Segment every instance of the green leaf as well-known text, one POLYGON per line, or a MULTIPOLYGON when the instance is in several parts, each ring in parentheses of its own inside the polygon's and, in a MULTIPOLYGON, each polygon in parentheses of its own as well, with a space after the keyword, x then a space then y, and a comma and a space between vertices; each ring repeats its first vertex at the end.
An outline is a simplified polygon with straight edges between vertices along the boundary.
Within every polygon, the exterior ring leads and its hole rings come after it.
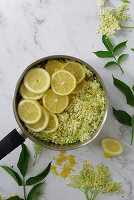
POLYGON ((123 92, 126 97, 127 101, 127 105, 128 104, 132 106, 134 106, 134 97, 133 93, 128 85, 127 85, 123 82, 113 77, 113 81, 115 86, 123 92))
POLYGON ((113 65, 118 65, 115 61, 111 61, 107 63, 104 67, 105 68, 107 68, 113 65))
POLYGON ((134 92, 134 86, 133 84, 132 89, 134 92))
POLYGON ((118 64, 120 64, 120 63, 124 58, 124 57, 128 55, 129 54, 121 54, 123 55, 119 56, 118 60, 118 64))
POLYGON ((129 3, 129 1, 127 0, 120 0, 125 3, 129 3))
POLYGON ((113 113, 115 117, 118 121, 119 122, 124 125, 132 126, 131 125, 131 116, 126 112, 121 110, 117 110, 113 108, 113 113))
POLYGON ((12 176, 12 177, 16 182, 19 186, 22 186, 22 181, 19 175, 18 174, 18 173, 6 166, 0 166, 2 168, 11 176, 12 176))
POLYGON ((40 183, 34 186, 30 191, 28 195, 27 200, 34 200, 32 199, 36 196, 34 195, 37 195, 37 193, 40 189, 40 187, 45 183, 43 182, 41 183, 40 183))
POLYGON ((113 51, 114 55, 118 55, 116 54, 120 51, 119 50, 126 46, 127 41, 123 41, 125 42, 120 43, 115 47, 113 51))
POLYGON ((133 115, 131 120, 132 130, 132 134, 131 141, 130 145, 132 145, 134 136, 134 115, 133 115))
POLYGON ((37 175, 33 177, 31 177, 26 181, 26 185, 31 185, 35 184, 45 178, 48 174, 50 170, 51 166, 51 162, 50 162, 47 167, 48 168, 45 168, 42 172, 37 175))
POLYGON ((134 51, 134 48, 131 48, 132 51, 134 51))
POLYGON ((10 197, 7 199, 5 200, 25 200, 23 199, 18 196, 13 196, 11 197, 10 197))
POLYGON ((108 51, 99 51, 95 52, 92 53, 95 53, 97 57, 102 58, 106 58, 110 57, 110 58, 114 56, 108 51))
POLYGON ((20 154, 19 160, 17 165, 19 170, 20 170, 21 173, 23 177, 27 174, 26 173, 28 166, 30 155, 28 150, 25 144, 20 145, 22 146, 22 150, 20 154))
POLYGON ((40 192, 38 191, 35 195, 35 200, 39 200, 40 192))
POLYGON ((102 36, 102 41, 105 46, 108 50, 108 51, 112 53, 113 51, 113 46, 111 42, 107 36, 105 35, 102 36))

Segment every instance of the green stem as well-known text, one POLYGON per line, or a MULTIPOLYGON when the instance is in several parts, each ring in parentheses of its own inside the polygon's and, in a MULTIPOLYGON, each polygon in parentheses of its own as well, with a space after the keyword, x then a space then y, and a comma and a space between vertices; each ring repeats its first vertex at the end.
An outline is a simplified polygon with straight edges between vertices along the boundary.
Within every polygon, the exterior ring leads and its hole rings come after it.
POLYGON ((130 145, 132 145, 134 136, 134 131, 132 129, 132 134, 131 141, 130 145))
POLYGON ((113 56, 117 64, 122 72, 123 74, 124 72, 122 68, 118 62, 115 56, 114 57, 114 53, 113 56))
POLYGON ((23 188, 24 196, 24 200, 28 199, 26 197, 26 189, 25 185, 26 187, 25 182, 25 178, 23 176, 23 188))
POLYGON ((92 199, 90 200, 95 200, 97 195, 98 195, 98 191, 97 193, 94 193, 94 195, 92 199))
POLYGON ((99 198, 101 195, 102 197, 102 192, 99 196, 94 199, 95 200, 99 198))
POLYGON ((87 200, 90 200, 88 194, 88 192, 86 191, 84 192, 87 200))
POLYGON ((132 27, 122 26, 120 25, 121 28, 134 28, 134 27, 132 27))

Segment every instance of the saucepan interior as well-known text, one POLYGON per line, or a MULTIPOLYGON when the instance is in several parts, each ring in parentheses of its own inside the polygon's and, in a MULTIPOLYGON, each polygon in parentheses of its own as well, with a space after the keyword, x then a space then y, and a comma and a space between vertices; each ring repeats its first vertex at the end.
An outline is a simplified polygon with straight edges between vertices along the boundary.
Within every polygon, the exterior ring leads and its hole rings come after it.
POLYGON ((105 87, 103 81, 100 76, 90 65, 83 61, 77 58, 69 56, 61 55, 55 55, 53 56, 49 56, 36 61, 28 66, 24 71, 20 77, 17 83, 14 95, 13 104, 14 114, 17 122, 22 131, 24 132, 27 137, 35 143, 45 148, 51 149, 54 150, 69 150, 81 147, 93 141, 98 135, 103 126, 107 116, 108 107, 107 100, 107 95, 105 87), (47 62, 49 60, 54 60, 52 59, 67 60, 74 61, 78 62, 83 65, 90 69, 99 79, 102 87, 104 91, 105 95, 106 103, 105 107, 105 111, 103 119, 101 124, 96 131, 96 133, 95 135, 92 139, 88 139, 83 142, 78 142, 71 144, 64 145, 60 145, 49 142, 44 141, 37 138, 30 133, 24 125, 24 124, 20 119, 17 112, 17 108, 18 102, 20 99, 19 89, 24 77, 28 71, 32 68, 36 67, 43 63, 43 64, 47 62))

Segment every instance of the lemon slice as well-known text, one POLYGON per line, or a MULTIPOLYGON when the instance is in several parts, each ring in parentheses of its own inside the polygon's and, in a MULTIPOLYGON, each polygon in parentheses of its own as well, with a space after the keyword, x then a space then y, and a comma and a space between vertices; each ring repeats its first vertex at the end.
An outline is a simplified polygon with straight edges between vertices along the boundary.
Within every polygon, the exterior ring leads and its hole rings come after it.
POLYGON ((76 87, 72 92, 72 94, 76 94, 80 92, 84 86, 85 82, 84 80, 82 81, 78 84, 77 83, 76 87))
POLYGON ((37 94, 31 93, 25 86, 23 82, 20 87, 20 92, 21 96, 25 99, 32 99, 37 100, 42 98, 44 94, 45 93, 39 94, 37 94))
POLYGON ((26 124, 25 122, 26 127, 30 130, 34 132, 39 132, 45 129, 47 126, 49 122, 49 114, 47 110, 43 107, 42 108, 42 115, 40 119, 37 123, 31 124, 26 124))
POLYGON ((68 96, 62 96, 55 94, 50 88, 45 94, 43 97, 43 104, 46 109, 50 112, 53 113, 59 113, 63 112, 68 105, 69 104, 69 100, 68 96))
POLYGON ((28 72, 24 78, 24 84, 27 89, 31 92, 37 94, 44 93, 50 86, 50 78, 49 74, 45 69, 39 68, 34 68, 28 71, 28 72))
POLYGON ((48 72, 51 77, 53 73, 57 71, 62 69, 64 65, 63 63, 57 60, 51 60, 49 61, 48 61, 45 67, 46 71, 48 72))
POLYGON ((24 99, 26 100, 21 100, 18 105, 18 114, 21 120, 26 123, 29 124, 33 124, 39 121, 41 117, 42 113, 42 110, 40 105, 37 101, 28 99, 24 99))
POLYGON ((123 151, 123 147, 121 143, 117 140, 113 138, 104 138, 103 140, 102 138, 101 144, 104 152, 104 156, 107 158, 114 156, 120 155, 123 151))
POLYGON ((51 84, 52 90, 58 95, 67 95, 69 94, 75 89, 76 85, 76 80, 74 76, 69 72, 65 70, 60 70, 56 72, 52 75, 51 84))
POLYGON ((52 113, 49 113, 49 117, 50 115, 48 126, 40 133, 51 133, 56 131, 59 125, 58 119, 56 115, 52 113))
POLYGON ((76 82, 77 84, 81 82, 85 77, 85 72, 83 66, 81 64, 74 62, 69 62, 65 64, 63 68, 63 70, 67 70, 68 71, 74 75, 76 79, 76 82))

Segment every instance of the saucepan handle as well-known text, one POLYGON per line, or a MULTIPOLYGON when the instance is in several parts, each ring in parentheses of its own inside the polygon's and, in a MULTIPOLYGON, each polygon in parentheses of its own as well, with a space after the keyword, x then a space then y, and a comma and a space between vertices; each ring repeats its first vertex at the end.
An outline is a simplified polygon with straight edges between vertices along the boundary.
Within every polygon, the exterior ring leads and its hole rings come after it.
POLYGON ((26 136, 25 138, 24 136, 20 134, 20 129, 16 130, 18 129, 13 129, 9 134, 0 141, 0 161, 3 158, 12 151, 25 141, 26 136))

